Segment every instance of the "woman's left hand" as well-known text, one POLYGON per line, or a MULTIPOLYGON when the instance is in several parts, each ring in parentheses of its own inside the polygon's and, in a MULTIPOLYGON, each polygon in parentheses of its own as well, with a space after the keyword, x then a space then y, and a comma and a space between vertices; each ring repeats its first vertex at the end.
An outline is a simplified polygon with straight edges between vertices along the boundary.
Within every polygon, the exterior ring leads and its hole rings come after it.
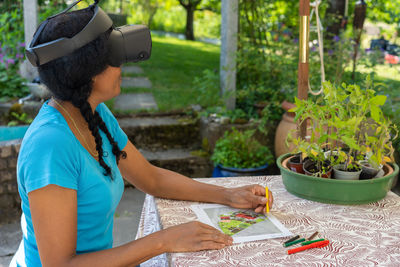
MULTIPOLYGON (((266 213, 266 207, 267 199, 265 196, 265 187, 258 185, 247 185, 249 186, 244 186, 236 188, 227 188, 227 193, 229 201, 229 206, 236 208, 249 208, 253 209, 258 213, 266 213)), ((271 209, 273 204, 273 196, 271 191, 269 191, 269 209, 271 209)))

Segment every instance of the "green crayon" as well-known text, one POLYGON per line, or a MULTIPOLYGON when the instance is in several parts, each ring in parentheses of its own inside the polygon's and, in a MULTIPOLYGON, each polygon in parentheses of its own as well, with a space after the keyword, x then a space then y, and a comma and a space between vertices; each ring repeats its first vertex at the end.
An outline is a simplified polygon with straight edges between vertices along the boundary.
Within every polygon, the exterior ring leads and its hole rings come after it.
POLYGON ((307 241, 302 243, 300 244, 302 245, 306 245, 321 241, 324 241, 326 239, 318 239, 316 240, 307 241))
POLYGON ((306 240, 303 238, 287 243, 284 244, 284 247, 286 247, 302 242, 306 240))

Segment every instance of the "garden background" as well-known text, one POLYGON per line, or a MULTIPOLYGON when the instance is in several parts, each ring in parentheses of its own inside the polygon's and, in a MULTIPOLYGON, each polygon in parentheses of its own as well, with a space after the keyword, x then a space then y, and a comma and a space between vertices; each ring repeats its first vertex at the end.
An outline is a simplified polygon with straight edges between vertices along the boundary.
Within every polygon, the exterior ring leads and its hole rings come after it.
MULTIPOLYGON (((179 111, 206 117, 210 116, 228 118, 231 122, 244 123, 248 122, 255 123, 264 129, 264 134, 274 131, 284 112, 280 104, 285 100, 293 103, 297 90, 298 35, 298 1, 239 0, 239 28, 237 62, 236 109, 228 110, 224 105, 224 96, 220 92, 219 70, 221 22, 221 2, 214 0, 131 0, 103 0, 99 3, 103 9, 114 14, 114 21, 122 20, 131 23, 147 24, 152 31, 153 49, 151 60, 138 64, 152 83, 152 88, 122 88, 123 93, 149 91, 153 94, 158 106, 158 110, 134 111, 147 113, 172 112, 179 111), (193 112, 193 105, 201 105, 201 111, 193 112), (260 104, 264 111, 259 112, 260 104)), ((357 37, 353 26, 356 1, 349 1, 347 21, 343 19, 345 1, 333 0, 321 1, 319 11, 324 31, 324 52, 326 79, 338 84, 345 83, 356 83, 362 87, 367 76, 371 77, 379 94, 386 94, 389 98, 384 106, 384 113, 396 123, 400 122, 400 72, 399 64, 387 59, 388 52, 380 47, 371 48, 371 40, 382 38, 395 45, 400 43, 398 36, 400 31, 400 2, 385 0, 367 2, 367 16, 361 38, 355 71, 353 71, 353 58, 357 37)), ((23 1, 1 1, 0 32, 1 37, 0 66, 0 101, 7 102, 26 96, 29 91, 19 73, 19 65, 24 60, 23 1)), ((311 29, 310 40, 310 86, 315 90, 319 89, 321 80, 317 36, 316 30, 311 29)), ((60 11, 73 1, 52 1, 39 0, 39 22, 50 15, 60 11)), ((20 114, 9 119, 23 123, 29 121, 27 117, 20 114)), ((81 1, 79 8, 87 6, 92 1, 81 1)), ((395 47, 391 53, 395 55, 400 52, 395 47)), ((108 106, 113 110, 113 101, 108 101, 108 106)), ((397 151, 400 143, 396 140, 397 151)), ((2 124, 9 123, 4 118, 2 124)), ((315 25, 315 16, 311 23, 315 25)), ((126 74, 133 77, 137 74, 126 74)))

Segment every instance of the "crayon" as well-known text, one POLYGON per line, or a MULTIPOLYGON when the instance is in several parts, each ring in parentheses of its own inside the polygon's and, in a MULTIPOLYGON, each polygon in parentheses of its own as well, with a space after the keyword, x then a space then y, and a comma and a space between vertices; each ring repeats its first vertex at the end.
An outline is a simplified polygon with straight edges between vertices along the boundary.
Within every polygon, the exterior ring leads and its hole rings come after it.
POLYGON ((323 241, 326 239, 319 239, 315 240, 312 240, 300 243, 302 244, 300 245, 306 245, 311 244, 317 242, 323 241))
POLYGON ((309 249, 314 248, 319 248, 324 247, 328 245, 329 245, 329 240, 325 240, 323 241, 317 242, 307 245, 292 249, 287 251, 288 255, 292 254, 309 249))
POLYGON ((312 240, 316 235, 317 237, 318 231, 314 232, 309 238, 307 238, 308 241, 312 240))
POLYGON ((297 235, 284 242, 284 244, 289 243, 299 238, 301 236, 297 235))
POLYGON ((295 244, 300 243, 306 240, 303 238, 287 243, 284 244, 284 247, 287 247, 295 244))

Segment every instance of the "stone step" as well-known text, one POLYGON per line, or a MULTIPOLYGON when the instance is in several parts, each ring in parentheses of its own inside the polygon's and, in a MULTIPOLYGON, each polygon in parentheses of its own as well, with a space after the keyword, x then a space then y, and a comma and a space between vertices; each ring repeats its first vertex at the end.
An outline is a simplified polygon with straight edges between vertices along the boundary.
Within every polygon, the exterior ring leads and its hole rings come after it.
POLYGON ((128 136, 130 140, 136 147, 152 150, 164 150, 172 148, 179 148, 196 149, 200 147, 201 143, 199 135, 199 125, 198 120, 188 116, 165 116, 163 117, 137 117, 119 118, 118 121, 121 127, 128 136))
POLYGON ((128 66, 123 66, 122 69, 122 73, 125 74, 141 74, 143 73, 143 69, 140 67, 135 65, 132 65, 128 66))
POLYGON ((147 110, 156 110, 159 108, 158 107, 152 94, 153 93, 128 93, 126 94, 121 94, 116 97, 114 101, 114 109, 118 111, 125 111, 142 110, 140 111, 147 110))
POLYGON ((152 84, 150 80, 146 77, 122 77, 121 88, 151 88, 152 86, 152 84))
POLYGON ((163 151, 153 151, 142 149, 138 149, 148 161, 152 164, 156 166, 174 171, 192 178, 210 177, 212 173, 213 167, 212 163, 210 162, 208 158, 193 155, 193 152, 187 149, 171 149, 163 151))

